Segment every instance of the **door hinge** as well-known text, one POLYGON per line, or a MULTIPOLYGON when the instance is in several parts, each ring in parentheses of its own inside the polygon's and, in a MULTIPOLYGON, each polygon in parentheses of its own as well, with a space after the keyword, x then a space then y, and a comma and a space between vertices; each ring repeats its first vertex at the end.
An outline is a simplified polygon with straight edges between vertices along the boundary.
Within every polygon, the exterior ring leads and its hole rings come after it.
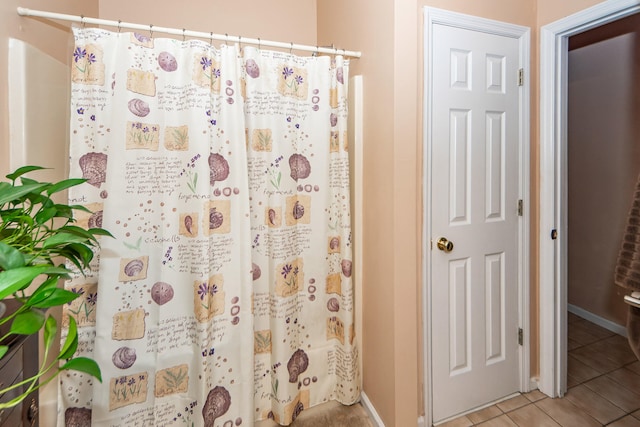
POLYGON ((523 344, 523 330, 522 328, 518 328, 518 344, 522 346, 523 344))
POLYGON ((523 216, 523 200, 521 199, 518 200, 517 208, 517 212, 518 216, 523 216))
POLYGON ((518 86, 524 86, 524 68, 523 70, 522 68, 518 70, 518 86))
POLYGON ((552 229, 550 235, 550 236, 552 240, 556 240, 558 235, 558 233, 556 229, 552 229))

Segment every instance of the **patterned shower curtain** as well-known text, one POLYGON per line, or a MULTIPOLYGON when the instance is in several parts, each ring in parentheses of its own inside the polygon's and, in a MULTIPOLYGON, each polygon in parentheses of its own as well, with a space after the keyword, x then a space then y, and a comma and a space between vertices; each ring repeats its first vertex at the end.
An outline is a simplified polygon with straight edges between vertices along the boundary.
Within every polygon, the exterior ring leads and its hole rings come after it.
POLYGON ((88 182, 70 192, 70 201, 93 212, 78 215, 79 226, 103 226, 116 237, 103 239, 90 273, 78 275, 64 286, 82 296, 64 308, 63 325, 70 315, 77 320, 80 339, 78 353, 95 359, 102 369, 103 383, 73 371, 60 376, 58 426, 250 426, 257 420, 269 418, 288 426, 304 409, 333 399, 349 405, 359 399, 360 385, 353 319, 347 142, 346 138, 348 62, 339 57, 303 57, 252 48, 223 45, 218 49, 203 41, 150 38, 136 33, 116 33, 100 29, 74 29, 75 45, 72 62, 70 175, 86 177, 88 182))

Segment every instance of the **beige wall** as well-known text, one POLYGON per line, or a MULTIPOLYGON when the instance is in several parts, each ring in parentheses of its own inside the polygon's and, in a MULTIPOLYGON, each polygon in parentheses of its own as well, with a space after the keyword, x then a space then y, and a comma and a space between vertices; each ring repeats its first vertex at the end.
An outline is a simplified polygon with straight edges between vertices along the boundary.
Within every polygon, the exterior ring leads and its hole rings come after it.
POLYGON ((222 0, 190 0, 181 7, 174 1, 164 0, 101 0, 99 6, 99 18, 117 20, 176 28, 233 35, 244 37, 316 45, 316 0, 271 0, 267 1, 245 0, 226 1, 222 0))
MULTIPOLYGON (((9 138, 8 85, 8 43, 9 37, 25 41, 40 50, 64 63, 68 63, 68 58, 72 41, 68 28, 70 24, 20 17, 16 12, 16 7, 50 10, 53 5, 49 0, 2 0, 0 4, 0 139, 0 176, 5 176, 9 168, 9 138)), ((98 9, 98 0, 61 0, 55 2, 56 12, 74 14, 83 14, 87 16, 96 16, 98 9)))
POLYGON ((564 0, 560 1, 556 0, 537 0, 537 25, 540 27, 558 20, 602 2, 604 0, 564 0))

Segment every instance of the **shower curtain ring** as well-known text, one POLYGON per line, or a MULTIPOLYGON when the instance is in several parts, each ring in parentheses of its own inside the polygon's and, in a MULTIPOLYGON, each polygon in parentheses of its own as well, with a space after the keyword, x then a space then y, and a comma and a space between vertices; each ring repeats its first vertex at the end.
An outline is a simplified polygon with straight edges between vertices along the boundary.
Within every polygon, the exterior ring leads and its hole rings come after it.
POLYGON ((85 21, 84 20, 84 15, 79 16, 81 17, 81 20, 80 20, 82 28, 84 29, 86 25, 85 21))
POLYGON ((290 54, 292 54, 293 47, 294 43, 292 42, 290 42, 290 54))
POLYGON ((229 41, 228 37, 228 33, 225 33, 225 42, 228 46, 229 41))
POLYGON ((242 40, 241 42, 242 37, 240 34, 238 37, 239 49, 242 50, 242 40))
POLYGON ((153 24, 151 24, 149 25, 150 37, 153 38, 153 24))
POLYGON ((258 39, 258 49, 260 52, 261 48, 261 41, 259 37, 258 39))
POLYGON ((118 33, 122 32, 121 31, 121 22, 123 21, 119 20, 118 21, 118 27, 117 25, 118 33))
POLYGON ((210 44, 213 45, 213 32, 210 32, 210 44))
POLYGON ((186 30, 184 27, 182 30, 183 40, 183 42, 186 41, 186 36, 185 34, 186 30))

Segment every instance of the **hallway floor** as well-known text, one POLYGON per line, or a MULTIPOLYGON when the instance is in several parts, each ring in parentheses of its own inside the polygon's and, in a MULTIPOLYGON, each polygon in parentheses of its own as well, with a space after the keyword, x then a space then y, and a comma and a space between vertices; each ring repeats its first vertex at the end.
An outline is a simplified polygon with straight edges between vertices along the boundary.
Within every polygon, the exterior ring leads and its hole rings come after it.
POLYGON ((461 417, 440 425, 439 427, 464 427, 480 425, 486 427, 510 426, 531 427, 556 426, 569 427, 609 426, 616 427, 640 427, 640 363, 629 347, 627 339, 569 313, 568 318, 568 392, 563 399, 550 399, 537 390, 526 394, 520 395, 476 412, 461 417))

